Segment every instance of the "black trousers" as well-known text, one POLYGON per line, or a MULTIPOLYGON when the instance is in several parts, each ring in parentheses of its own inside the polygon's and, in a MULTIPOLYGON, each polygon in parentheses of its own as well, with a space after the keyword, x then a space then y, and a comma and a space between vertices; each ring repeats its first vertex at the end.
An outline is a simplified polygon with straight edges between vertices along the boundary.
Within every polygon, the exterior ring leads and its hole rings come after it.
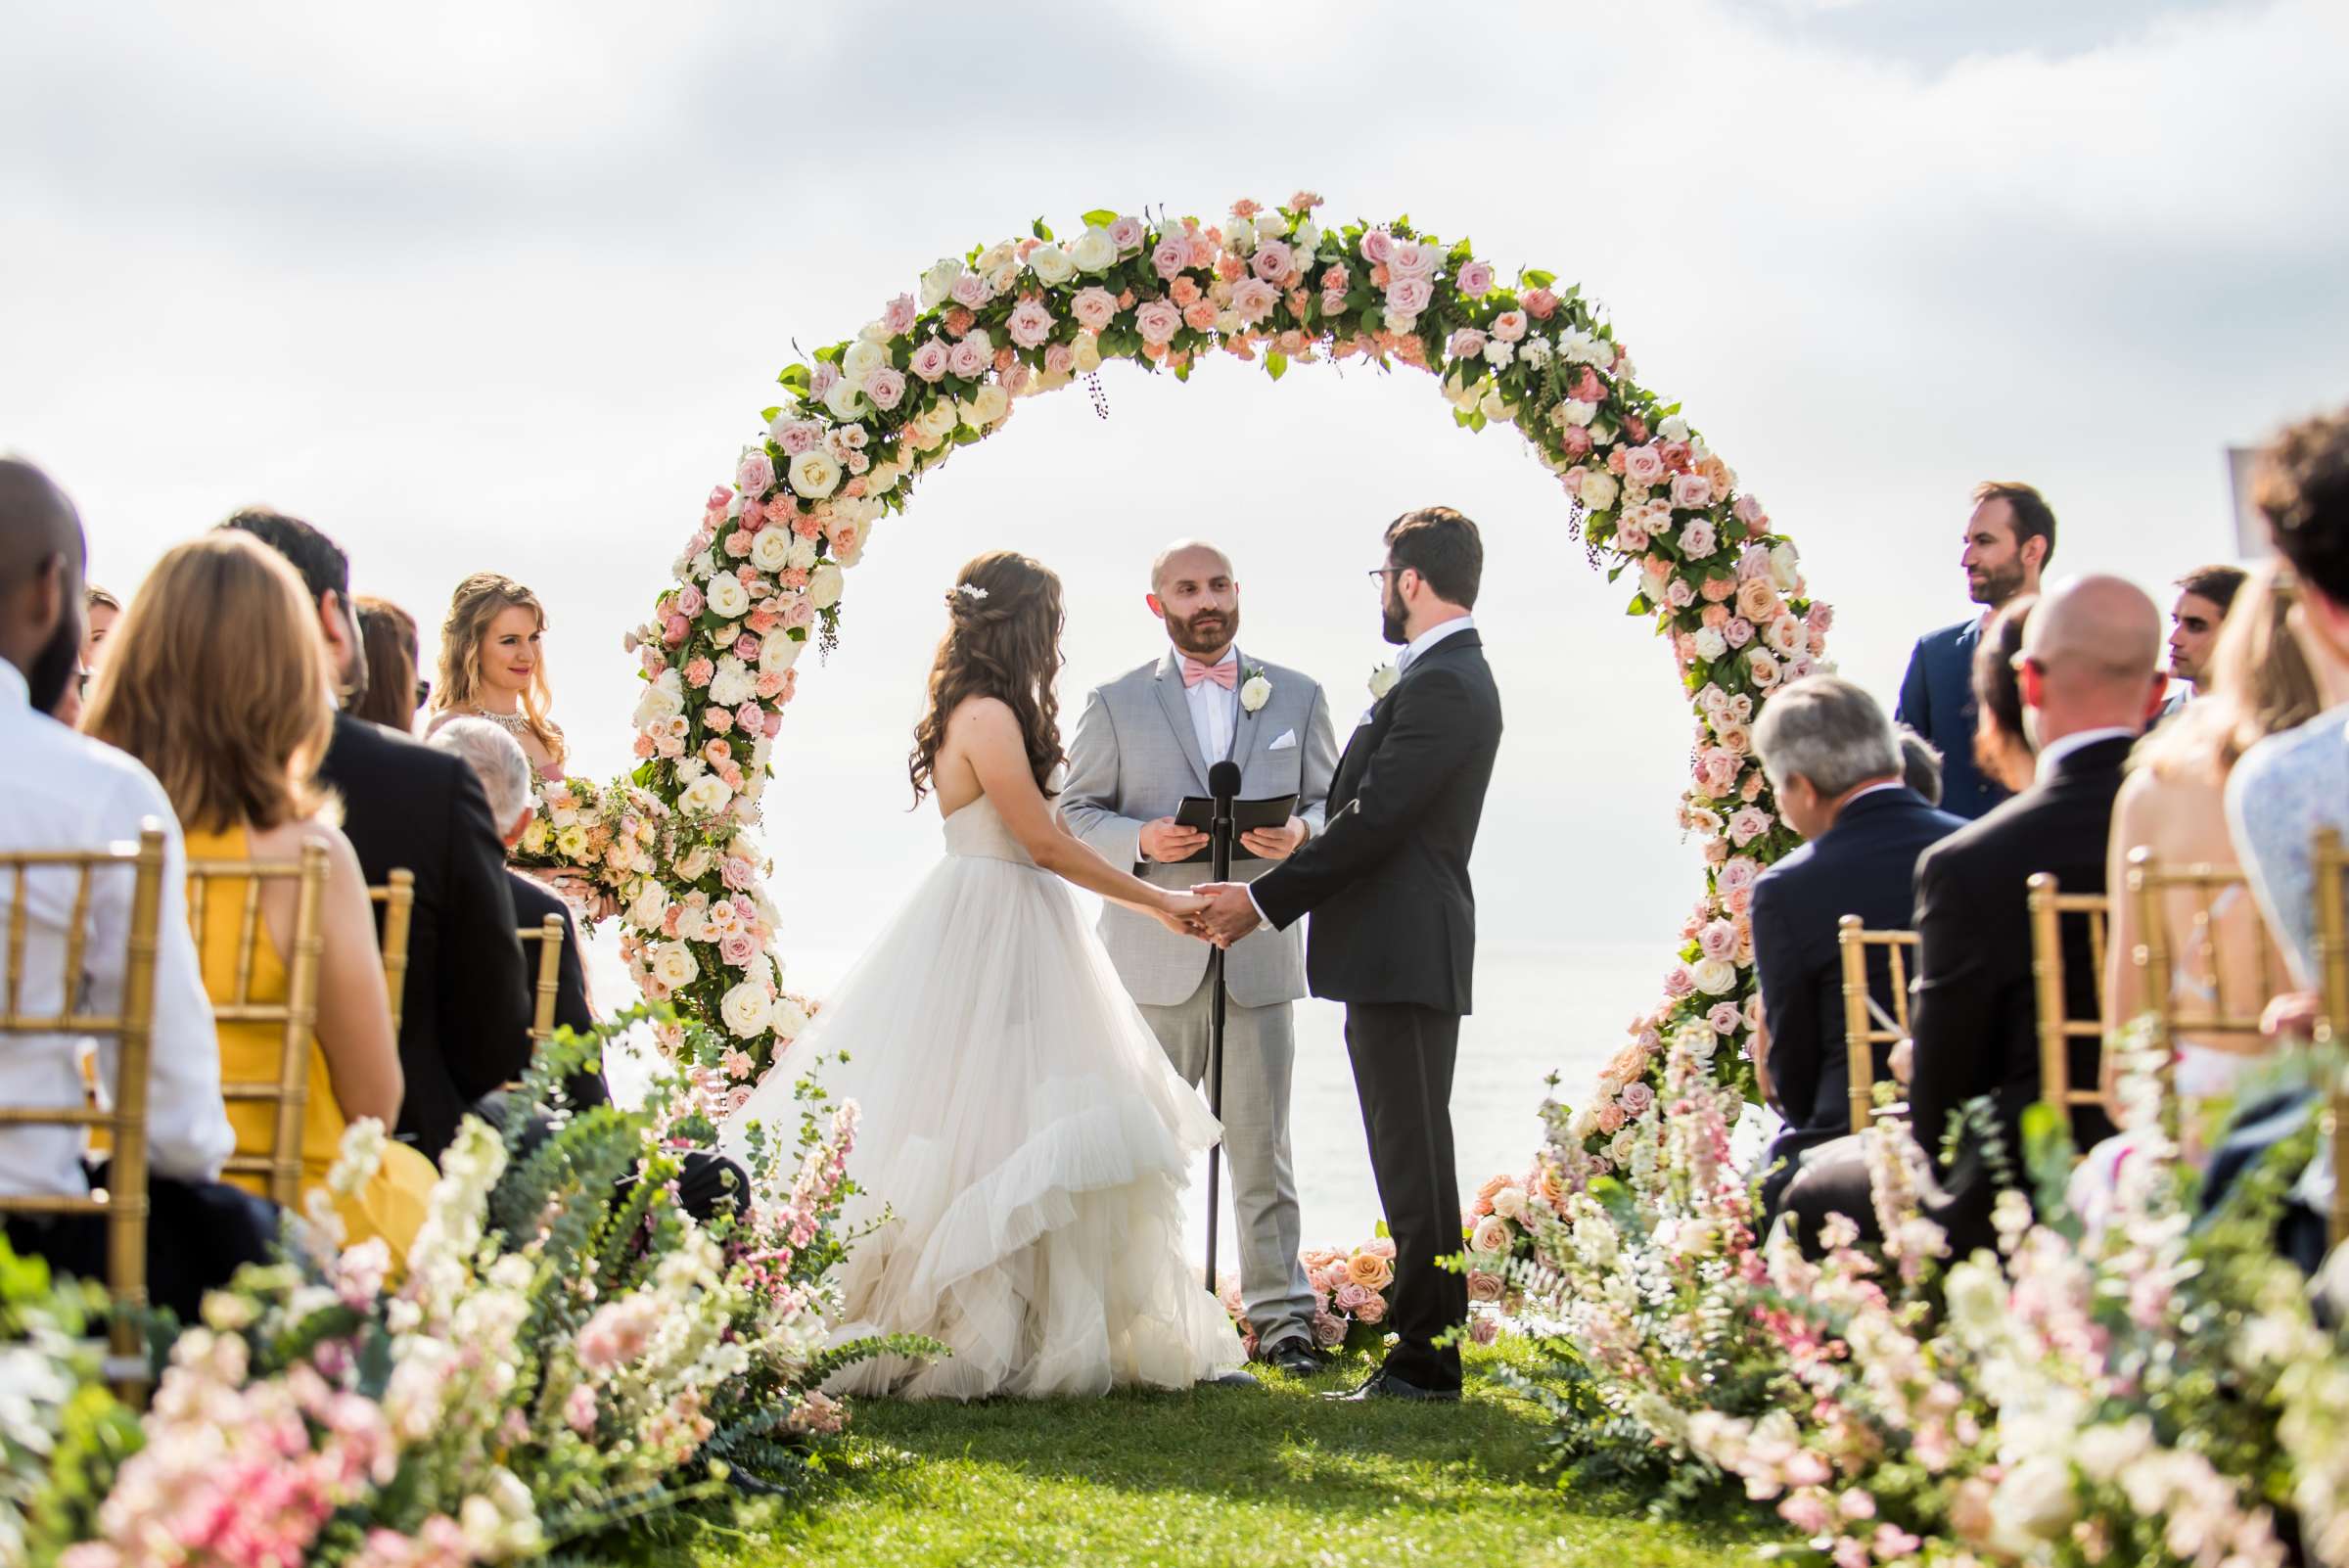
MULTIPOLYGON (((203 1293, 225 1285, 240 1266, 273 1261, 279 1232, 279 1210, 270 1202, 219 1182, 188 1182, 151 1175, 147 1278, 151 1304, 171 1311, 182 1324, 196 1322, 203 1293)), ((21 1256, 42 1256, 54 1272, 104 1284, 108 1279, 106 1220, 97 1214, 45 1217, 11 1216, 6 1226, 10 1246, 21 1256)), ((105 1185, 104 1167, 93 1176, 94 1185, 105 1185)))
POLYGON ((1412 1005, 1349 1003, 1345 1035, 1362 1110, 1376 1186, 1397 1251, 1395 1292, 1388 1324, 1400 1339, 1384 1362, 1389 1372, 1424 1389, 1456 1390, 1463 1382, 1457 1345, 1438 1349, 1436 1339, 1466 1320, 1468 1302, 1465 1275, 1438 1268, 1435 1261, 1464 1250, 1450 1102, 1457 1050, 1460 1016, 1412 1005))

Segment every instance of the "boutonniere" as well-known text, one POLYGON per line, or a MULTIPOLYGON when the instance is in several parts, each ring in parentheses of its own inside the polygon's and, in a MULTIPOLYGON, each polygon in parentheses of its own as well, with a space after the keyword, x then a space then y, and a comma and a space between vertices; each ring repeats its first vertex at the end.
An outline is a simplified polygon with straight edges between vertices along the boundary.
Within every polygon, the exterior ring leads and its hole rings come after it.
POLYGON ((1368 690, 1374 701, 1383 699, 1394 687, 1399 677, 1397 667, 1391 663, 1375 668, 1367 682, 1368 690))
POLYGON ((1244 666, 1243 680, 1239 690, 1239 701, 1244 711, 1253 714, 1261 710, 1268 701, 1272 693, 1272 687, 1262 666, 1244 666))

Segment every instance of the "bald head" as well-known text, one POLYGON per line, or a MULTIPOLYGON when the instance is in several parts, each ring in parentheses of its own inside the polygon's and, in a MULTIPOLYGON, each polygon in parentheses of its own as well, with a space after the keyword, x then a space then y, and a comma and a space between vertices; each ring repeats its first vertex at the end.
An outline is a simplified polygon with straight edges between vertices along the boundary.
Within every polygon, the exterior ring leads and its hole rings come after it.
POLYGON ((1171 543, 1156 556, 1150 570, 1150 592, 1163 595, 1170 580, 1179 578, 1203 581, 1220 576, 1230 579, 1234 575, 1229 557, 1219 548, 1202 540, 1182 539, 1171 543))
POLYGON ((77 669, 82 623, 81 602, 84 545, 77 513, 63 491, 39 468, 16 458, 0 458, 0 655, 26 676, 34 706, 50 712, 77 669))
POLYGON ((1210 663, 1219 662, 1236 639, 1239 627, 1238 584, 1229 558, 1219 548, 1199 540, 1179 540, 1163 549, 1153 563, 1148 606, 1163 622, 1172 644, 1184 655, 1210 663))
POLYGON ((2067 734, 2094 728, 2142 728, 2162 693, 2163 621, 2157 605, 2136 585, 2114 576, 2091 575, 2064 578, 2044 589, 2025 628, 2021 652, 2026 669, 2025 700, 2033 715, 2036 743, 2042 748, 2067 734))

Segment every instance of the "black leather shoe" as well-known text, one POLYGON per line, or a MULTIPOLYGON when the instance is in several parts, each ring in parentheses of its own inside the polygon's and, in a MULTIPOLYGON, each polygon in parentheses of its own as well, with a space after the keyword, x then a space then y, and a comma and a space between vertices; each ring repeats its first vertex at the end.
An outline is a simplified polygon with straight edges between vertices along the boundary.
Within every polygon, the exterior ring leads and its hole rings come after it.
POLYGON ((1326 1393, 1319 1397, 1326 1401, 1345 1403, 1368 1403, 1379 1400, 1393 1400, 1427 1403, 1457 1403, 1461 1397, 1460 1389, 1435 1389, 1420 1387, 1382 1369, 1353 1391, 1326 1393))
POLYGON ((1261 1350, 1257 1359, 1265 1364, 1291 1376, 1306 1377, 1316 1375, 1326 1369, 1327 1363, 1321 1354, 1301 1337, 1288 1337, 1274 1345, 1261 1350))

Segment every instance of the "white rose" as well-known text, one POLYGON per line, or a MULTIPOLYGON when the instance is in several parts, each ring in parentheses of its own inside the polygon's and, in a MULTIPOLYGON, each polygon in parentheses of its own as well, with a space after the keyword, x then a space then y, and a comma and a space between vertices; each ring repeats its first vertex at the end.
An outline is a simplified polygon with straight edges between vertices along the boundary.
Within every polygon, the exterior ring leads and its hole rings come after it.
POLYGON ((1391 691, 1399 678, 1399 673, 1395 665, 1389 664, 1376 668, 1369 678, 1368 689, 1374 701, 1382 699, 1391 691))
POLYGON ((1298 225, 1291 238, 1292 242, 1301 261, 1312 258, 1317 248, 1322 233, 1315 224, 1309 217, 1298 225))
POLYGON ((1443 383, 1443 393, 1455 409, 1465 412, 1473 410, 1483 398, 1484 385, 1481 379, 1473 384, 1467 381, 1461 372, 1455 370, 1443 383))
POLYGON ((1241 707, 1250 714, 1262 709, 1271 696, 1272 689, 1268 680, 1261 673, 1248 679, 1241 685, 1238 696, 1241 707))
POLYGON ((1246 217, 1235 216, 1224 226, 1223 237, 1224 248, 1233 254, 1245 257, 1256 250, 1258 235, 1252 220, 1246 217))
POLYGON ((707 875, 713 863, 713 853, 707 845, 698 845, 674 862, 674 870, 679 878, 688 882, 697 882, 707 875))
POLYGON ((1077 268, 1068 252, 1058 245, 1048 244, 1040 246, 1031 254, 1028 264, 1038 280, 1048 286, 1058 286, 1067 282, 1074 276, 1077 268))
POLYGON ((818 612, 839 602, 844 584, 844 573, 836 563, 825 563, 815 569, 811 575, 807 590, 808 600, 818 612))
POLYGON ((1689 428, 1685 419, 1678 415, 1673 415, 1661 420, 1657 428, 1657 435, 1662 440, 1676 442, 1688 440, 1689 428))
POLYGON ((668 897, 664 887, 656 881, 647 880, 631 903, 627 917, 630 923, 642 929, 659 931, 669 903, 668 897))
POLYGON ((1103 273, 1115 264, 1118 258, 1118 248, 1105 227, 1089 227, 1071 248, 1071 258, 1077 270, 1088 273, 1103 273))
POLYGON ((762 640, 759 663, 761 673, 783 673, 794 668, 805 644, 792 638, 783 629, 769 631, 762 640))
POLYGON ((1989 1500, 1995 1540, 2019 1553, 2028 1553, 2040 1545, 2061 1540, 2080 1512, 2068 1461, 2059 1455, 2044 1454, 2028 1458, 2007 1472, 1989 1500))
POLYGON ((1520 1221, 1526 1212, 1527 1194, 1522 1187, 1511 1185, 1499 1189, 1493 1197, 1493 1212, 1505 1220, 1520 1221))
POLYGON ((1099 369, 1102 359, 1097 338, 1091 333, 1081 333, 1075 341, 1073 347, 1073 370, 1079 374, 1086 374, 1099 369))
POLYGON ((796 534, 787 527, 768 527, 761 530, 754 537, 749 560, 760 571, 771 575, 786 569, 796 534))
POLYGON ((913 421, 914 427, 928 437, 942 438, 951 433, 959 422, 959 412, 952 399, 941 398, 923 410, 913 421))
POLYGON ((840 420, 855 420, 870 412, 871 408, 860 386, 843 377, 827 390, 822 400, 827 410, 840 420))
POLYGON ((751 597, 735 574, 729 572, 712 576, 706 590, 706 601, 710 610, 723 619, 731 621, 748 614, 752 607, 751 597))
POLYGON ((1580 488, 1580 498, 1587 509, 1594 511, 1605 510, 1613 505, 1619 494, 1618 482, 1611 474, 1596 470, 1586 470, 1580 488))
POLYGON ((1737 987, 1737 967, 1727 959, 1702 958, 1691 967, 1691 974, 1698 990, 1710 995, 1727 995, 1737 987))
POLYGON ((688 944, 681 942, 667 942, 654 946, 649 964, 652 975, 671 992, 693 982, 700 975, 699 965, 688 944))
POLYGON ((804 1008, 789 996, 777 995, 771 1003, 769 1025, 778 1036, 786 1039, 793 1038, 806 1029, 809 1021, 808 1016, 804 1008))
POLYGON ((1791 592, 1800 581, 1799 555, 1791 541, 1782 541, 1770 550, 1770 567, 1773 583, 1780 593, 1791 592))
POLYGON ((1009 410, 1009 398, 1000 385, 990 382, 979 389, 960 410, 962 421, 977 429, 983 429, 1001 420, 1009 410))
POLYGON ((844 354, 841 363, 843 378, 861 389, 873 373, 889 362, 889 353, 880 344, 860 339, 851 345, 844 354))
POLYGON ((1516 415, 1516 407, 1506 402, 1500 390, 1497 386, 1487 392, 1479 406, 1479 410, 1491 424, 1509 424, 1514 422, 1516 415))
POLYGON ((731 709, 739 707, 755 695, 755 682, 743 661, 735 655, 729 654, 719 659, 709 689, 711 702, 716 706, 731 709))
POLYGON ((1722 659, 1727 650, 1726 638, 1719 629, 1709 626, 1700 628, 1694 635, 1694 646, 1699 657, 1709 662, 1722 659))
POLYGON ((1597 405, 1590 402, 1569 398, 1559 404, 1559 416, 1565 424, 1582 427, 1589 427, 1597 412, 1597 405))
POLYGON ((679 807, 690 814, 708 816, 721 812, 731 800, 732 790, 717 774, 711 773, 693 781, 679 796, 679 807))
POLYGON ((738 1038, 753 1038, 766 1029, 771 1002, 762 984, 746 982, 729 989, 721 999, 721 1015, 729 1031, 738 1038))
POLYGON ((941 259, 925 272, 921 280, 919 294, 922 308, 927 311, 941 304, 948 298, 953 284, 965 269, 960 259, 948 257, 941 259))
POLYGON ((634 721, 637 729, 644 729, 675 717, 684 712, 684 703, 677 671, 672 669, 664 671, 662 677, 647 684, 635 711, 634 721))
POLYGON ((830 453, 819 447, 799 454, 791 462, 788 475, 791 487, 801 496, 810 499, 819 499, 830 495, 839 484, 842 475, 840 464, 830 453))

